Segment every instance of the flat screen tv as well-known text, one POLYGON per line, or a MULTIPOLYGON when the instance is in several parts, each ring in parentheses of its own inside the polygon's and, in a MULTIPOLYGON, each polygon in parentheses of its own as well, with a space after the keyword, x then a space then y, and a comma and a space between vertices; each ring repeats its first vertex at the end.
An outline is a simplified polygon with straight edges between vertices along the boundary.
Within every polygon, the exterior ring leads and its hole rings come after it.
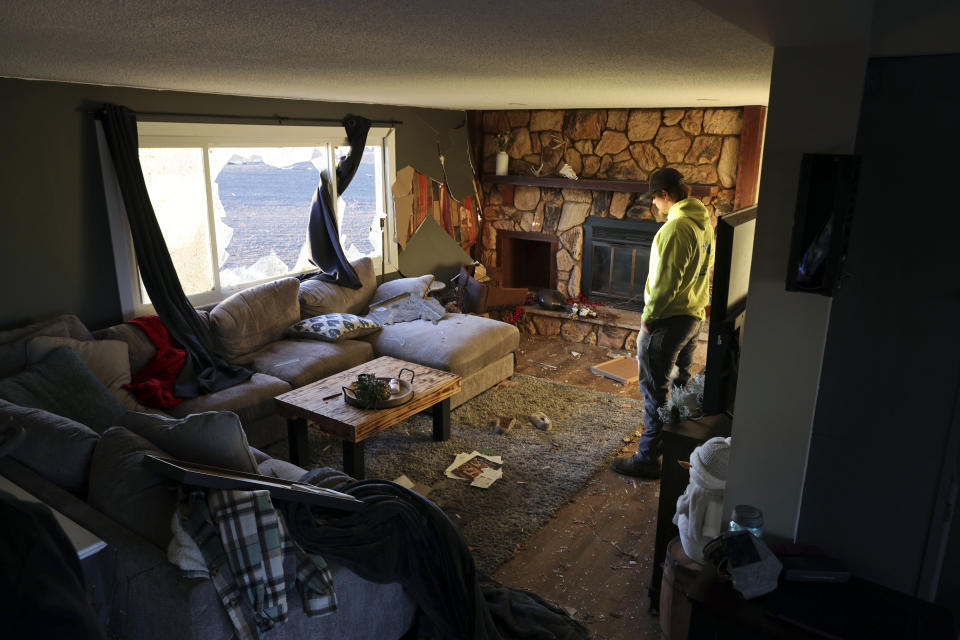
POLYGON ((703 409, 706 415, 725 413, 732 415, 733 411, 743 332, 757 212, 757 206, 754 205, 719 216, 716 230, 715 257, 709 320, 709 338, 705 371, 703 409))

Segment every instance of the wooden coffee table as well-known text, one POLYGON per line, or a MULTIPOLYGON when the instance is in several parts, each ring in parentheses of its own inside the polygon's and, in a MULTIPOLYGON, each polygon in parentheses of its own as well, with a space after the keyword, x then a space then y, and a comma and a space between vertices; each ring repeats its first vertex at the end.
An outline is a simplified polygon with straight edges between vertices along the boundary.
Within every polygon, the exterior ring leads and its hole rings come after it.
POLYGON ((431 410, 433 419, 433 435, 435 440, 447 440, 450 435, 450 397, 461 390, 461 379, 458 375, 387 356, 383 356, 275 397, 276 412, 287 419, 290 461, 300 467, 308 463, 308 424, 342 441, 344 470, 347 474, 359 479, 364 477, 364 440, 422 411, 431 410), (342 388, 356 381, 359 374, 368 373, 383 377, 396 377, 402 367, 415 371, 413 383, 414 397, 407 403, 396 407, 372 410, 363 409, 346 403, 343 398, 342 388))

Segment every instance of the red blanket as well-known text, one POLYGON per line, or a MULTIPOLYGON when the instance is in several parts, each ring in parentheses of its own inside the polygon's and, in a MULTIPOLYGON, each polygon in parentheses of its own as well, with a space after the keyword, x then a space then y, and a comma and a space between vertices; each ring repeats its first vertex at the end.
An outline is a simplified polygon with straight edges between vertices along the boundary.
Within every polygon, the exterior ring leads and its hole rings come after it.
POLYGON ((175 382, 185 363, 185 351, 176 347, 168 331, 156 315, 151 316, 141 316, 127 321, 144 331, 153 343, 157 350, 153 358, 133 376, 131 383, 123 386, 133 393, 138 401, 145 406, 163 409, 172 408, 183 400, 174 396, 173 390, 175 382))

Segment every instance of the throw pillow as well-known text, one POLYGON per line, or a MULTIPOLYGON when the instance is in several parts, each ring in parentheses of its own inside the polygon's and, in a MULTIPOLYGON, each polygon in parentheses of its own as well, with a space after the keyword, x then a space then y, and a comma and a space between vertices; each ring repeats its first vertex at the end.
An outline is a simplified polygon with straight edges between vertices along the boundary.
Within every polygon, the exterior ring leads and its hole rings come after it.
POLYGON ((150 409, 140 404, 132 393, 122 386, 132 381, 128 342, 108 339, 82 340, 54 337, 36 337, 27 342, 27 354, 28 362, 35 363, 57 346, 65 346, 75 351, 80 359, 100 381, 103 385, 107 387, 127 410, 150 412, 150 409))
POLYGON ((382 329, 381 325, 371 320, 350 314, 335 313, 317 316, 300 321, 288 329, 286 335, 292 338, 304 338, 335 342, 365 336, 382 329))
POLYGON ((371 258, 365 257, 350 263, 356 271, 362 285, 360 289, 353 289, 316 279, 307 279, 300 283, 299 296, 301 318, 305 318, 332 313, 344 313, 359 314, 365 311, 377 285, 374 263, 371 258))
POLYGON ((172 481, 142 465, 144 454, 170 457, 143 438, 122 427, 111 427, 102 433, 93 454, 90 471, 88 501, 95 508, 164 550, 171 539, 171 519, 177 503, 177 491, 172 481))
POLYGON ((27 341, 27 357, 30 364, 36 363, 56 347, 67 347, 73 350, 81 360, 103 385, 112 390, 130 382, 131 377, 127 344, 117 340, 98 340, 82 341, 70 338, 56 337, 36 337, 27 341))
POLYGON ((55 319, 36 323, 18 328, 0 331, 0 377, 5 377, 21 371, 28 363, 26 353, 26 341, 33 337, 38 336, 80 337, 80 328, 86 331, 79 319, 74 316, 60 316, 55 319))
POLYGON ((98 435, 88 427, 72 420, 38 409, 16 405, 0 400, 0 424, 11 422, 21 425, 25 431, 24 440, 8 454, 14 459, 65 490, 82 497, 86 494, 88 478, 92 454, 99 439, 98 435))
POLYGON ((81 423, 100 433, 116 423, 117 419, 126 411, 122 405, 83 363, 74 351, 66 347, 59 347, 52 350, 39 361, 13 376, 0 380, 0 398, 18 405, 41 409, 81 423))
POLYGON ((98 340, 116 340, 125 342, 128 347, 131 374, 135 374, 153 358, 157 350, 150 338, 136 325, 129 323, 123 323, 93 332, 93 336, 98 340))
POLYGON ((419 277, 411 278, 401 278, 385 282, 377 287, 372 298, 373 301, 370 306, 405 293, 409 293, 412 297, 425 298, 434 279, 433 275, 428 274, 419 277))
POLYGON ((257 473, 257 465, 238 417, 235 413, 228 411, 214 411, 192 414, 180 419, 155 414, 131 412, 122 415, 117 424, 144 438, 176 459, 251 473, 257 473))

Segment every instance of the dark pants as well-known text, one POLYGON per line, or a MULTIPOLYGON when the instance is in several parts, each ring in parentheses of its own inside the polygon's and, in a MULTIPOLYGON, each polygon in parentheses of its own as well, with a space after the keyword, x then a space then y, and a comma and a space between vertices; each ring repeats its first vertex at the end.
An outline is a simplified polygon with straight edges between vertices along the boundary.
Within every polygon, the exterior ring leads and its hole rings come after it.
POLYGON ((689 316, 675 316, 656 321, 651 332, 642 329, 638 337, 639 386, 644 396, 644 431, 638 443, 637 457, 644 461, 656 461, 660 454, 663 421, 658 411, 665 403, 670 386, 683 387, 691 378, 690 367, 701 323, 700 319, 689 316), (669 379, 675 364, 680 371, 674 379, 669 379))

